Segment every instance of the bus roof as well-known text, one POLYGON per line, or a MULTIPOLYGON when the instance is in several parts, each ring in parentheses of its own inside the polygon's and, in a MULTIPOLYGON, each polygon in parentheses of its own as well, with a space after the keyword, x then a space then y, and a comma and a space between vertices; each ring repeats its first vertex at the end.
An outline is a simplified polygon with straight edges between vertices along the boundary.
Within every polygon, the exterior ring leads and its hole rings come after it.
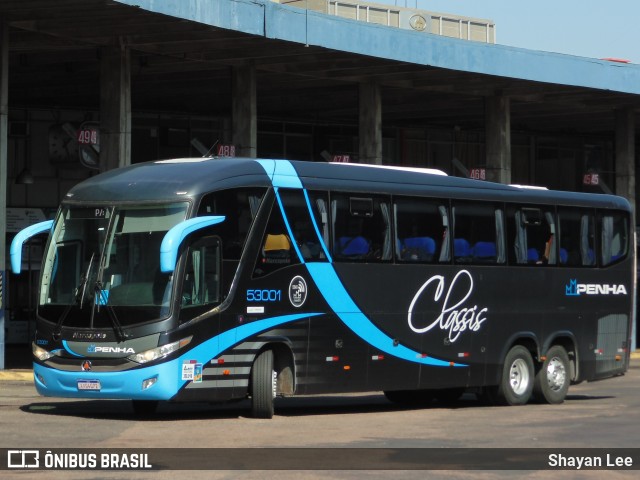
MULTIPOLYGON (((310 189, 332 189, 345 191, 418 195, 532 203, 579 205, 631 210, 627 199, 616 196, 529 188, 443 175, 440 171, 414 168, 370 166, 355 164, 277 160, 293 167, 292 174, 297 176, 304 187, 310 189)), ((241 186, 270 186, 272 182, 263 165, 266 161, 249 158, 182 158, 140 163, 106 172, 88 179, 73 187, 66 196, 65 202, 164 201, 194 199, 207 192, 241 186)))

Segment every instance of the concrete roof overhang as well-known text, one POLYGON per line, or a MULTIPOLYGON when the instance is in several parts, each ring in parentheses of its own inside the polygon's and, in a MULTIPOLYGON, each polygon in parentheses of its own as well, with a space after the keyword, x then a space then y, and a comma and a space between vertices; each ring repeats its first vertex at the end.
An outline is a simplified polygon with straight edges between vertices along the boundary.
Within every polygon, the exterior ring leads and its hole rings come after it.
POLYGON ((190 113, 196 115, 224 115, 231 110, 231 67, 251 62, 257 67, 258 117, 327 123, 358 124, 358 83, 375 81, 382 86, 383 125, 410 126, 438 125, 482 130, 484 123, 484 98, 504 94, 511 99, 511 129, 545 133, 612 134, 616 109, 631 108, 640 113, 640 66, 466 41, 352 21, 260 0, 55 0, 0 0, 0 17, 10 25, 9 107, 34 107, 99 109, 100 46, 127 45, 132 51, 132 105, 134 110, 190 113))

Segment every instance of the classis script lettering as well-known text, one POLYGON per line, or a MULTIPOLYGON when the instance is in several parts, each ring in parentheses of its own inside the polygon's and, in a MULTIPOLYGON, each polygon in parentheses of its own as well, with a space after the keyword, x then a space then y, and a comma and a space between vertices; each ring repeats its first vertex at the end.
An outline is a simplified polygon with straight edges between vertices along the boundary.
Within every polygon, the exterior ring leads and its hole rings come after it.
POLYGON ((444 331, 448 331, 449 342, 454 343, 464 331, 475 332, 479 331, 483 323, 487 319, 488 307, 481 308, 476 305, 469 305, 465 304, 473 292, 473 278, 467 270, 462 270, 456 274, 447 290, 445 277, 441 275, 436 275, 427 280, 417 292, 410 305, 408 313, 408 325, 415 333, 426 333, 437 327, 444 331), (432 285, 436 287, 432 299, 440 310, 439 315, 430 323, 423 327, 417 327, 412 316, 415 305, 427 288, 432 285))

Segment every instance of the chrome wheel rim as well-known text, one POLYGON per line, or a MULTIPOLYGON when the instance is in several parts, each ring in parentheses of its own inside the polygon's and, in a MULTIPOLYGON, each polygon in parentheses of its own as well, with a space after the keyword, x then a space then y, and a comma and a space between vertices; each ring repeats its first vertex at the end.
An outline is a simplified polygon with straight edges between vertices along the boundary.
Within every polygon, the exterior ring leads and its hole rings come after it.
POLYGON ((521 395, 525 393, 530 382, 530 373, 526 362, 522 359, 516 359, 511 366, 509 374, 509 381, 512 391, 517 395, 521 395))
POLYGON ((557 392, 562 389, 566 382, 566 370, 564 365, 562 361, 558 358, 554 356, 548 363, 546 370, 547 382, 550 389, 557 392))

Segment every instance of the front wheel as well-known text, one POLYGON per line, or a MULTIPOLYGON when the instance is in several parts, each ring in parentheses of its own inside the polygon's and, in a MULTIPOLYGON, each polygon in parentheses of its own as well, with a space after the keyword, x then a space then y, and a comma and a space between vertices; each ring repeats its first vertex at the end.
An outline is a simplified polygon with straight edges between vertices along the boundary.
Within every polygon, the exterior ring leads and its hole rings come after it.
POLYGON ((266 350, 259 354, 254 363, 251 372, 252 417, 257 418, 264 418, 269 419, 273 417, 274 413, 274 400, 276 392, 276 373, 273 367, 274 363, 273 350, 266 350))
POLYGON ((551 404, 559 404, 563 402, 567 394, 570 383, 570 363, 568 355, 565 349, 562 346, 556 345, 550 348, 540 369, 535 376, 533 392, 536 399, 551 404))
POLYGON ((506 354, 501 381, 498 387, 496 394, 497 403, 505 405, 523 405, 527 403, 531 397, 533 388, 534 374, 534 369, 532 357, 529 351, 524 346, 516 345, 506 354))

